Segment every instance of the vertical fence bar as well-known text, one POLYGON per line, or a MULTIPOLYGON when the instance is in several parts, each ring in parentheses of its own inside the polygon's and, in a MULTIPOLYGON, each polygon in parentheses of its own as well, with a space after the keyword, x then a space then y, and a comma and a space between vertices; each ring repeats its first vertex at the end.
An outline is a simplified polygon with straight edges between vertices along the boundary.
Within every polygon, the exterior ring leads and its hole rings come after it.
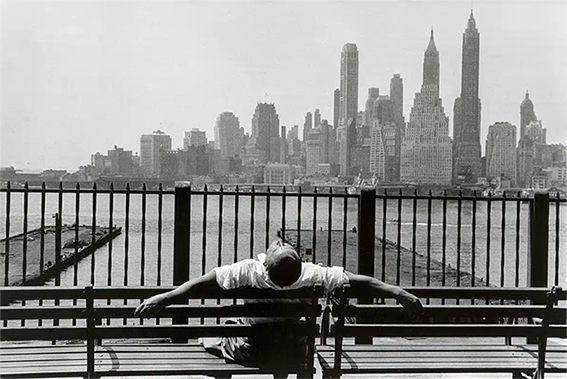
MULTIPOLYGON (((208 197, 208 188, 205 183, 203 193, 203 210, 202 233, 202 244, 201 267, 201 275, 205 275, 206 271, 206 257, 207 235, 207 219, 208 197)), ((204 319, 205 318, 201 317, 200 322, 204 325, 204 319)), ((206 300, 202 299, 200 304, 204 305, 206 300)))
POLYGON ((286 186, 283 186, 282 205, 282 226, 281 228, 284 239, 286 238, 286 203, 287 199, 286 194, 286 186))
POLYGON ((506 213, 506 192, 504 192, 502 200, 501 221, 501 253, 500 282, 500 286, 504 288, 505 282, 505 245, 506 213))
POLYGON ((332 208, 333 196, 332 198, 333 191, 332 187, 329 187, 329 191, 330 197, 329 195, 328 212, 328 229, 327 250, 327 255, 328 253, 327 262, 327 266, 331 268, 331 259, 332 253, 331 255, 332 237, 332 208))
POLYGON ((317 229, 316 231, 317 219, 317 187, 314 187, 313 204, 313 218, 312 227, 313 231, 312 238, 312 258, 314 263, 316 263, 316 243, 317 245, 316 235, 317 229))
POLYGON ((265 246, 264 251, 268 250, 269 244, 269 236, 270 216, 270 199, 271 201, 270 194, 270 186, 267 186, 266 203, 266 219, 265 240, 265 246))
POLYGON ((397 217, 398 215, 397 226, 397 253, 396 274, 396 285, 400 286, 401 274, 401 233, 402 211, 402 191, 400 188, 399 192, 398 205, 398 212, 397 217))
MULTIPOLYGON (((384 283, 386 280, 385 273, 386 275, 386 249, 387 239, 386 235, 387 229, 387 190, 384 188, 383 208, 382 227, 382 258, 381 279, 384 283)), ((375 214, 375 208, 372 208, 372 209, 375 214)))
MULTIPOLYGON (((459 287, 460 285, 460 278, 461 256, 461 240, 462 218, 462 192, 460 189, 457 207, 458 208, 457 223, 457 267, 456 286, 459 287)), ((459 304, 459 299, 457 299, 457 304, 459 304)))
MULTIPOLYGON (((442 211, 443 215, 442 224, 442 279, 441 277, 442 282, 442 286, 446 286, 446 252, 447 232, 446 234, 447 228, 447 192, 445 189, 443 195, 442 211)), ((442 299, 442 303, 444 304, 445 299, 442 299)))
MULTIPOLYGON (((431 228, 432 206, 432 192, 433 191, 429 190, 429 196, 427 200, 428 201, 427 206, 427 269, 426 282, 426 286, 430 286, 431 276, 431 271, 430 273, 431 265, 431 228)), ((429 304, 429 297, 426 302, 429 304)))
POLYGON ((296 249, 299 254, 300 252, 301 246, 300 242, 301 236, 301 218, 302 200, 303 196, 302 195, 302 190, 301 186, 298 186, 297 192, 298 190, 297 218, 298 216, 297 223, 297 234, 296 249))
MULTIPOLYGON (((76 185, 75 204, 75 222, 74 229, 75 227, 74 240, 73 268, 73 285, 76 286, 78 285, 78 265, 79 243, 79 227, 80 199, 80 186, 78 181, 76 185)), ((76 306, 77 304, 77 299, 73 299, 73 305, 76 306)), ((75 326, 76 324, 76 319, 72 319, 72 325, 75 326)))
POLYGON ((521 194, 520 190, 517 195, 518 199, 516 203, 516 241, 515 271, 515 287, 519 287, 519 282, 520 260, 520 216, 521 200, 520 202, 521 194))
MULTIPOLYGON (((46 186, 45 182, 42 183, 41 200, 41 220, 40 231, 41 229, 40 240, 40 258, 39 265, 40 275, 42 275, 44 271, 45 259, 45 222, 46 200, 46 186)), ((42 305, 42 300, 40 300, 40 305, 42 305)))
POLYGON ((345 189, 345 195, 343 199, 343 244, 342 263, 343 267, 346 267, 347 244, 347 228, 348 222, 347 218, 348 212, 348 191, 347 193, 345 189))
POLYGON ((142 202, 141 207, 142 205, 141 214, 141 244, 140 249, 141 247, 140 256, 140 285, 143 286, 145 285, 145 262, 146 256, 145 258, 146 232, 146 224, 147 202, 146 192, 147 188, 145 182, 142 187, 142 202))
POLYGON ((163 225, 162 227, 163 222, 162 218, 163 208, 163 187, 162 183, 159 184, 158 203, 158 218, 157 255, 157 285, 160 286, 162 279, 161 273, 162 267, 162 231, 163 225))
POLYGON ((417 215, 417 189, 414 189, 413 205, 412 232, 412 280, 411 285, 414 286, 416 285, 416 237, 417 215))
MULTIPOLYGON (((111 236, 113 232, 113 228, 114 198, 114 186, 112 182, 110 183, 109 202, 109 233, 111 236)), ((107 285, 110 286, 112 285, 112 258, 113 248, 112 239, 110 237, 108 247, 108 262, 107 281, 107 285)), ((110 299, 109 302, 110 305, 110 299)))
MULTIPOLYGON (((128 286, 129 278, 128 274, 129 262, 129 236, 130 214, 130 183, 126 183, 125 204, 125 214, 124 237, 124 261, 123 284, 124 286, 128 286)), ((127 325, 127 318, 123 318, 123 325, 127 325)), ((127 305, 128 301, 127 299, 124 299, 123 304, 127 305)))
POLYGON ((301 186, 298 186, 297 189, 297 240, 295 243, 295 247, 298 253, 301 251, 301 204, 303 201, 303 196, 301 192, 301 186))
MULTIPOLYGON (((93 183, 92 205, 91 238, 91 243, 94 247, 96 240, 97 216, 96 218, 97 208, 97 189, 96 182, 93 183)), ((90 279, 90 283, 93 287, 95 284, 95 269, 96 261, 95 257, 96 255, 94 251, 91 255, 90 279)))
MULTIPOLYGON (((78 181, 76 185, 75 206, 75 225, 74 242, 73 276, 73 285, 76 286, 78 285, 78 265, 79 243, 79 225, 80 219, 79 221, 80 205, 80 186, 78 181)), ((73 304, 76 305, 76 299, 73 304)))
MULTIPOLYGON (((63 184, 62 182, 59 183, 58 200, 58 212, 55 216, 56 220, 56 225, 55 258, 55 262, 58 266, 61 262, 62 245, 61 241, 62 235, 62 228, 63 206, 63 184)), ((60 287, 61 281, 60 269, 58 270, 55 279, 55 285, 60 287)), ((59 305, 59 300, 55 300, 55 305, 59 305)))
POLYGON ((547 287, 548 283, 548 253, 549 231, 549 193, 536 193, 530 209, 529 247, 528 274, 528 286, 535 287, 547 287))
POLYGON ((490 284, 490 258, 491 236, 491 207, 492 195, 490 192, 487 201, 487 229, 486 252, 486 286, 488 287, 490 284))
MULTIPOLYGON (((361 189, 359 197, 358 220, 357 235, 358 239, 357 243, 358 249, 358 273, 366 276, 374 277, 375 254, 374 255, 375 237, 376 201, 376 190, 361 189)), ((354 343, 361 344, 372 344, 372 337, 357 337, 354 343)), ((370 304, 374 301, 372 297, 362 296, 358 298, 358 304, 370 304)), ((360 320, 364 322, 366 320, 360 320)))
POLYGON ((559 285, 559 281, 560 259, 560 254, 559 256, 560 248, 560 208, 560 197, 559 192, 557 192, 555 204, 556 215, 555 220, 555 280, 554 282, 556 286, 559 285))
MULTIPOLYGON (((477 201, 477 193, 476 189, 473 193, 472 206, 472 210, 471 233, 471 287, 475 287, 476 277, 476 272, 475 268, 476 264, 476 223, 477 201)), ((475 303, 475 299, 471 299, 471 304, 475 303)))
POLYGON ((239 216, 239 187, 240 186, 236 185, 235 192, 236 192, 235 199, 235 204, 234 233, 234 249, 233 262, 236 262, 238 259, 238 240, 239 222, 238 224, 239 216))
POLYGON ((217 252, 217 265, 219 268, 222 264, 222 234, 223 212, 223 204, 224 200, 223 191, 223 186, 221 183, 219 190, 219 198, 218 231, 218 238, 217 243, 218 247, 217 252))
POLYGON ((178 286, 189 280, 189 265, 190 261, 189 257, 190 241, 189 237, 191 232, 190 228, 191 212, 191 187, 176 187, 174 197, 174 242, 173 277, 173 284, 178 286))
MULTIPOLYGON (((24 189, 24 194, 23 201, 24 199, 23 208, 23 231, 22 252, 23 256, 22 263, 22 283, 25 283, 27 279, 27 251, 28 229, 28 213, 29 201, 28 182, 25 182, 24 189)), ((23 326, 23 320, 22 323, 23 326)))
POLYGON ((256 198, 255 193, 255 187, 256 186, 252 185, 251 192, 252 192, 251 199, 251 212, 250 233, 250 258, 254 258, 254 242, 255 212, 255 202, 256 198))
POLYGON ((10 221, 11 199, 11 184, 8 180, 6 190, 6 208, 5 233, 6 237, 5 242, 5 251, 4 282, 4 286, 10 286, 9 277, 10 251, 10 221))

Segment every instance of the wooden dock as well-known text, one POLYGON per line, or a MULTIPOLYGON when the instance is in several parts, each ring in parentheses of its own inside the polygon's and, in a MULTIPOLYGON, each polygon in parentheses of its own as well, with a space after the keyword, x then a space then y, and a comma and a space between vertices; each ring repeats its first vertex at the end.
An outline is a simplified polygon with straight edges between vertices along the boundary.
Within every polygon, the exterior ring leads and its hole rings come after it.
POLYGON ((61 248, 58 257, 55 226, 48 226, 30 231, 25 235, 22 233, 0 241, 0 284, 12 286, 23 285, 42 285, 46 281, 59 275, 61 271, 79 261, 107 243, 107 242, 121 234, 121 227, 111 228, 98 226, 94 227, 94 239, 93 235, 93 227, 86 225, 62 225, 61 230, 61 248), (6 262, 8 262, 8 274, 6 282, 6 262), (8 244, 9 257, 5 256, 8 244), (26 253, 24 258, 24 245, 26 253))

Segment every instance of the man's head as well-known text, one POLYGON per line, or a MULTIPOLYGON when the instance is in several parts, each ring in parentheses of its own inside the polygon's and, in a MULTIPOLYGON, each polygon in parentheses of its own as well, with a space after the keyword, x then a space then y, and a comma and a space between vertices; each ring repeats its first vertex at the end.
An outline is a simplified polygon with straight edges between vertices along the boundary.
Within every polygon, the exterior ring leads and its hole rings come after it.
POLYGON ((290 245, 279 240, 272 244, 266 253, 266 257, 264 263, 271 281, 275 284, 281 287, 288 286, 297 281, 301 274, 301 260, 294 248, 290 245))

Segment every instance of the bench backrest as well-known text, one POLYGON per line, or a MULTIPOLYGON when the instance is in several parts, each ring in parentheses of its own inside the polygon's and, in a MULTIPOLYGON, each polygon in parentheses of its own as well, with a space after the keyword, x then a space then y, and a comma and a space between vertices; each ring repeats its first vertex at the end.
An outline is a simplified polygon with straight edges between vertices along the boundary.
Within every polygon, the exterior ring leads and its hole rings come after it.
POLYGON ((545 351, 545 341, 547 337, 566 337, 565 323, 567 311, 564 307, 554 308, 555 302, 567 299, 567 293, 557 286, 551 290, 543 288, 510 288, 424 287, 406 288, 418 297, 438 300, 424 306, 424 319, 417 323, 411 323, 407 320, 405 311, 400 305, 372 304, 349 304, 349 300, 359 297, 350 287, 346 286, 335 293, 336 300, 332 315, 338 318, 331 330, 331 335, 335 337, 335 369, 340 369, 343 337, 350 337, 527 337, 540 337, 540 361, 543 362, 545 351), (522 318, 528 319, 539 318, 544 321, 539 325, 533 323, 513 324, 512 320, 522 318), (473 300, 468 304, 458 304, 457 300, 473 300), (509 323, 502 323, 503 318, 509 319, 509 323))

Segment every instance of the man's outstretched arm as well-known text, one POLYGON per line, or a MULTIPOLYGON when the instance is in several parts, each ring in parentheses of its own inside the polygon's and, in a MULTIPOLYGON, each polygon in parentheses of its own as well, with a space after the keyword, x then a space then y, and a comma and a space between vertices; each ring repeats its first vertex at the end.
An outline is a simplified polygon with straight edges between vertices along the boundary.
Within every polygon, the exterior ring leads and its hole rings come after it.
POLYGON ((216 280, 216 273, 212 271, 200 277, 192 279, 175 289, 164 293, 153 296, 147 299, 141 304, 137 308, 135 311, 135 316, 148 318, 155 315, 165 307, 176 302, 186 300, 188 296, 194 293, 198 293, 202 291, 208 291, 216 289, 221 290, 216 280))
POLYGON ((410 320, 419 321, 423 315, 423 307, 420 301, 417 297, 400 287, 387 284, 375 278, 364 275, 355 274, 345 271, 350 285, 357 293, 370 295, 374 297, 389 298, 394 298, 407 310, 410 316, 410 320))

